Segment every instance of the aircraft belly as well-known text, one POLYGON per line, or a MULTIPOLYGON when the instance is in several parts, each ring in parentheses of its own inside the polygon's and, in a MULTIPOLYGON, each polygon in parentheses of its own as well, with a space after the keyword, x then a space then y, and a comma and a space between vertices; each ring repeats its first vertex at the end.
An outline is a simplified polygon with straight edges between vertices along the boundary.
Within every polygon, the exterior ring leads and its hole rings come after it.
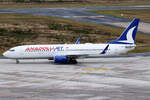
POLYGON ((50 52, 25 52, 19 57, 17 58, 24 59, 34 59, 32 58, 37 59, 47 59, 53 56, 51 54, 50 52))

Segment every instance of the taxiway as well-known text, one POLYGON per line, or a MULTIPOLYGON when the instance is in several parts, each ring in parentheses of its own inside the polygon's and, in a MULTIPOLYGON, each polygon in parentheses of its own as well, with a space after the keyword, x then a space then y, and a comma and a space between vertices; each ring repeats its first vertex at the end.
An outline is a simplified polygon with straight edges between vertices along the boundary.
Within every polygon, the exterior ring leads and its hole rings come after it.
POLYGON ((136 56, 132 57, 107 58, 82 59, 79 59, 79 64, 75 65, 65 65, 55 64, 46 60, 22 60, 20 64, 15 64, 15 61, 7 59, 0 59, 0 96, 0 100, 150 100, 150 71, 150 56, 136 56))

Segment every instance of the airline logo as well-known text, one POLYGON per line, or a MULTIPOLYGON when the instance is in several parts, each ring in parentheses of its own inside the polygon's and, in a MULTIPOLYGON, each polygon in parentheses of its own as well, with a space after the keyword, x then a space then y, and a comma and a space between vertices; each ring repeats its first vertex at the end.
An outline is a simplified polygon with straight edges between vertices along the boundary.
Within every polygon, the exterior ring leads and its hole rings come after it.
POLYGON ((56 47, 27 47, 25 50, 25 52, 30 52, 43 51, 64 51, 64 47, 62 46, 58 46, 56 47))
POLYGON ((128 32, 126 36, 127 40, 121 40, 117 42, 120 42, 130 43, 134 43, 134 41, 132 35, 133 31, 135 30, 136 26, 132 28, 128 31, 128 32))

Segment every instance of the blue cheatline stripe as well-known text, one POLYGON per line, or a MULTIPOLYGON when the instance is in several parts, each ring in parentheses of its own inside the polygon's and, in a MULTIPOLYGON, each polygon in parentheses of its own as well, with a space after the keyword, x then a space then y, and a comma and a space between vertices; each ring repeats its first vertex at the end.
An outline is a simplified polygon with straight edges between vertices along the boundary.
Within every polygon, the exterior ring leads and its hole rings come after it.
POLYGON ((135 44, 133 43, 129 43, 121 42, 113 41, 108 43, 109 44, 135 44))
POLYGON ((109 43, 105 48, 100 54, 105 54, 108 49, 109 45, 109 43))

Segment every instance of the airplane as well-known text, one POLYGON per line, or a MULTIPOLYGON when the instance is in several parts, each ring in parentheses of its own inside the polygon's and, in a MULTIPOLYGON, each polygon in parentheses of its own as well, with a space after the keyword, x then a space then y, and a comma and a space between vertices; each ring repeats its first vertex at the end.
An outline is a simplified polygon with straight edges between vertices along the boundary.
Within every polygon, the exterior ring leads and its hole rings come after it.
POLYGON ((134 49, 136 46, 134 42, 135 41, 136 33, 138 29, 139 21, 141 20, 137 19, 134 19, 131 23, 120 36, 120 37, 113 41, 103 44, 94 44, 90 43, 80 44, 81 37, 77 40, 75 44, 60 44, 42 45, 26 45, 14 47, 3 53, 3 56, 8 58, 11 59, 15 59, 17 64, 19 63, 19 60, 24 59, 45 59, 54 60, 54 63, 62 64, 78 64, 77 59, 82 58, 94 57, 113 56, 122 54, 134 49))

